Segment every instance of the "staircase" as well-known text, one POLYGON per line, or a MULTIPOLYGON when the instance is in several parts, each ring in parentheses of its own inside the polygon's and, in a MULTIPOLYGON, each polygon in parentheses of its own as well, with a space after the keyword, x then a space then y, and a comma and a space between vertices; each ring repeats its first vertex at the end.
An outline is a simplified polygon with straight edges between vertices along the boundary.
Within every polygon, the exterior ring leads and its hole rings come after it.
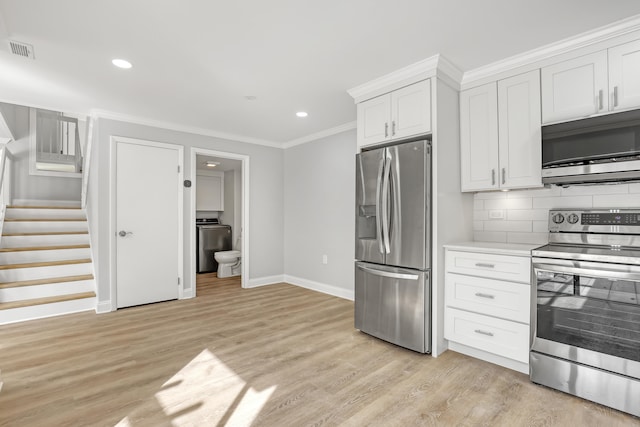
POLYGON ((95 310, 96 304, 95 283, 89 243, 88 227, 85 212, 78 207, 54 206, 7 206, 0 242, 0 324, 3 324, 87 310, 95 310))

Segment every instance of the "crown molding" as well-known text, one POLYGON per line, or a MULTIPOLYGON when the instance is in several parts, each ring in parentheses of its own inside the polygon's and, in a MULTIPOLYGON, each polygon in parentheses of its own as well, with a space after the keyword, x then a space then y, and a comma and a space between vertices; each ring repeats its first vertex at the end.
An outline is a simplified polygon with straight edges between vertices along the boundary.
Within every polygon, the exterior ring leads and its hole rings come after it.
POLYGON ((183 125, 129 115, 104 110, 92 109, 89 114, 93 117, 103 119, 120 121, 163 129, 193 134, 240 142, 277 148, 283 148, 283 144, 277 142, 216 131, 209 129, 183 125))
POLYGON ((633 32, 640 31, 640 14, 630 17, 553 43, 515 55, 469 71, 465 72, 461 81, 461 86, 466 89, 473 86, 475 82, 482 83, 484 79, 489 79, 500 73, 535 64, 553 57, 610 40, 633 32))
POLYGON ((312 134, 299 138, 289 141, 283 144, 282 148, 287 149, 295 146, 300 145, 317 140, 330 136, 354 129, 356 128, 356 121, 352 121, 347 123, 312 134))

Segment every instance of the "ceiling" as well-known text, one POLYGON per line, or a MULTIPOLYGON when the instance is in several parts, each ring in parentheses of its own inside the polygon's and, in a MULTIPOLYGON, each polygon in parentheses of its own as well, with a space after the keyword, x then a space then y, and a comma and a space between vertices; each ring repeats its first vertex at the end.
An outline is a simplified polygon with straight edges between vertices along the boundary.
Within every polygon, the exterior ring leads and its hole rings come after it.
POLYGON ((230 1, 208 0, 120 0, 98 1, 74 0, 0 0, 0 101, 80 113, 97 110, 122 116, 225 135, 229 138, 278 145, 355 121, 355 105, 346 90, 439 53, 464 72, 640 13, 639 0, 527 0, 384 0, 327 0, 312 2, 296 0, 246 0, 230 1), (34 44, 35 61, 9 54, 8 39, 34 44), (124 58, 134 63, 131 70, 118 69, 110 64, 113 58, 124 58), (309 116, 303 119, 295 117, 296 111, 307 111, 309 116))

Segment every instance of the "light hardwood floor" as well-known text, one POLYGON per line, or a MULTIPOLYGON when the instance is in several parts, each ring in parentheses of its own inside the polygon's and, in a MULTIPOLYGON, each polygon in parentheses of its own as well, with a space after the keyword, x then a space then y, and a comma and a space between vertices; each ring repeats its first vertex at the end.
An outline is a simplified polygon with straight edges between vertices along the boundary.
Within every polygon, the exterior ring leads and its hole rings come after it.
POLYGON ((416 354, 353 330, 353 302, 284 284, 241 290, 238 278, 218 280, 211 276, 199 276, 197 298, 135 307, 107 314, 82 313, 0 327, 0 365, 4 386, 0 394, 0 426, 185 426, 253 425, 258 426, 303 426, 307 425, 386 426, 453 425, 518 426, 522 425, 593 426, 640 425, 640 419, 531 383, 525 375, 449 351, 437 358, 416 354))

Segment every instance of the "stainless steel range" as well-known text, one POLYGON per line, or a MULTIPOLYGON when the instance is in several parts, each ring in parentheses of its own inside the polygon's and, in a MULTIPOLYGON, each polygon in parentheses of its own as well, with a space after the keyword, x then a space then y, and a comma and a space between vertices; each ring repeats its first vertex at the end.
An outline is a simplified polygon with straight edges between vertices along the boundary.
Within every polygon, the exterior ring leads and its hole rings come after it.
POLYGON ((549 244, 532 251, 537 299, 537 315, 534 340, 530 354, 530 376, 533 381, 640 417, 640 210, 620 209, 600 210, 551 210, 549 217, 549 244))

